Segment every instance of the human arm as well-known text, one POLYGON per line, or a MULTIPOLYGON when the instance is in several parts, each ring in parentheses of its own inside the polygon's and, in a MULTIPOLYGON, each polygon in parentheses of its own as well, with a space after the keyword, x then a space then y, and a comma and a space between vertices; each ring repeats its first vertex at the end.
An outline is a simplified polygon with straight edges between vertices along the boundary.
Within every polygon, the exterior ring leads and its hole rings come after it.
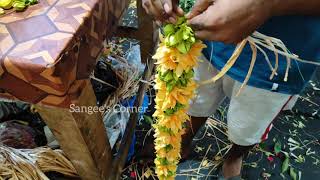
POLYGON ((189 23, 195 30, 196 36, 201 39, 224 42, 227 43, 237 43, 248 36, 272 16, 295 14, 308 15, 320 15, 320 0, 310 0, 306 1, 304 0, 240 0, 236 1, 232 0, 197 0, 193 9, 187 16, 189 23))
POLYGON ((320 0, 273 0, 273 6, 274 10, 273 11, 273 15, 294 15, 292 14, 299 15, 309 15, 320 16, 320 0))

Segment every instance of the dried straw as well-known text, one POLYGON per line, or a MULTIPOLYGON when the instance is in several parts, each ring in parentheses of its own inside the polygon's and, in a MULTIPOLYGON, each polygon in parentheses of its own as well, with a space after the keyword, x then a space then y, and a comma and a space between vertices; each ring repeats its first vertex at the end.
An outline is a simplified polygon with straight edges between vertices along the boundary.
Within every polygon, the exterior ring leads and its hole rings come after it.
POLYGON ((229 69, 233 66, 240 55, 245 45, 249 43, 251 47, 253 53, 250 67, 246 78, 242 85, 242 87, 238 93, 239 94, 244 86, 245 86, 250 78, 256 60, 257 54, 257 49, 264 55, 266 62, 267 60, 268 65, 272 72, 269 79, 273 79, 275 75, 277 75, 278 66, 279 60, 279 54, 286 57, 287 65, 284 79, 285 83, 288 80, 289 72, 291 65, 292 60, 298 61, 298 62, 316 65, 320 66, 320 62, 306 60, 302 59, 297 55, 290 52, 283 42, 279 39, 273 37, 267 36, 256 31, 250 36, 237 45, 235 51, 220 72, 214 77, 199 84, 204 85, 210 83, 214 83, 224 75, 226 74, 229 69), (274 52, 275 56, 275 64, 273 68, 269 58, 263 48, 267 49, 274 52))
POLYGON ((252 52, 252 57, 249 69, 246 77, 239 90, 238 91, 237 95, 235 96, 239 96, 239 95, 245 86, 248 82, 251 75, 256 61, 257 53, 257 49, 254 43, 252 42, 250 42, 250 44, 253 54, 252 52))
POLYGON ((78 176, 76 171, 70 161, 66 158, 61 150, 53 150, 49 148, 45 147, 38 148, 34 149, 24 149, 20 150, 4 146, 0 146, 0 179, 21 180, 50 180, 44 173, 53 171, 58 172, 67 176, 74 177, 78 176))
POLYGON ((233 66, 240 55, 247 42, 247 40, 244 40, 237 46, 234 52, 230 58, 227 62, 226 64, 216 76, 211 79, 200 83, 200 85, 204 85, 209 83, 213 83, 215 82, 224 76, 228 71, 233 66))
MULTIPOLYGON (((191 178, 203 178, 208 179, 213 176, 212 173, 213 171, 217 170, 219 166, 221 166, 223 159, 227 154, 231 148, 232 144, 229 140, 225 141, 216 136, 215 130, 223 134, 227 137, 227 124, 222 121, 216 119, 210 118, 209 118, 205 126, 206 129, 204 135, 208 137, 207 135, 207 131, 209 130, 215 134, 210 137, 212 137, 216 140, 218 147, 217 145, 218 150, 214 157, 208 157, 208 153, 211 148, 211 145, 209 145, 206 151, 205 155, 201 161, 198 167, 195 168, 181 169, 180 172, 176 175, 180 175, 187 176, 191 178), (200 173, 201 168, 202 169, 209 169, 209 173, 208 174, 204 174, 200 173), (220 148, 218 141, 224 144, 224 148, 220 148)), ((198 141, 205 137, 203 137, 199 139, 194 139, 194 141, 198 141)))
MULTIPOLYGON (((128 61, 124 58, 112 52, 110 52, 110 54, 106 57, 105 61, 115 61, 119 64, 121 68, 117 68, 115 72, 121 84, 120 85, 113 94, 109 95, 105 101, 104 100, 103 106, 105 110, 111 109, 113 107, 121 101, 133 96, 137 93, 139 87, 139 83, 141 79, 139 72, 138 67, 134 66, 128 64, 128 61)), ((94 73, 91 74, 91 79, 93 79, 99 82, 112 87, 115 87, 110 84, 94 76, 94 73)))

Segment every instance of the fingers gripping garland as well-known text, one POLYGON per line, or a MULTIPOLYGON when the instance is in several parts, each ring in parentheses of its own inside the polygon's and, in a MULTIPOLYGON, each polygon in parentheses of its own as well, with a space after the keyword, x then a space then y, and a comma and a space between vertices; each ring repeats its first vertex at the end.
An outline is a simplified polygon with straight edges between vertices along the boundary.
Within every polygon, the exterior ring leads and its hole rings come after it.
POLYGON ((169 24, 164 27, 164 37, 161 35, 161 41, 155 55, 153 57, 157 62, 157 73, 155 77, 155 88, 157 91, 155 100, 156 104, 154 116, 156 123, 154 124, 155 132, 155 138, 156 160, 155 158, 156 172, 159 179, 174 179, 178 163, 180 158, 181 138, 184 132, 183 127, 185 122, 189 120, 189 116, 187 114, 187 110, 189 105, 189 101, 193 96, 197 85, 193 79, 194 73, 193 69, 197 64, 198 58, 201 54, 202 49, 206 47, 201 41, 197 41, 191 28, 187 26, 185 18, 180 18, 176 24, 177 25, 169 24))

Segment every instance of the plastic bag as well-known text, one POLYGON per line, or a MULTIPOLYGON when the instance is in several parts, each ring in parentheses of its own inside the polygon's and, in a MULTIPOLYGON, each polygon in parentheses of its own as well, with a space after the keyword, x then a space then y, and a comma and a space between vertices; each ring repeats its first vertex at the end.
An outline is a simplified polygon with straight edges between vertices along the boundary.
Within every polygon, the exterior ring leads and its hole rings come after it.
POLYGON ((115 108, 110 109, 106 114, 103 119, 106 129, 108 137, 109 137, 109 142, 112 149, 120 135, 122 136, 123 135, 126 128, 126 126, 130 116, 130 113, 127 111, 120 110, 126 107, 119 105, 117 105, 113 107, 115 108))
MULTIPOLYGON (((113 148, 119 138, 123 136, 125 132, 128 121, 130 117, 130 113, 131 109, 133 106, 136 99, 136 97, 135 96, 124 101, 120 104, 118 104, 112 108, 107 112, 103 118, 103 119, 109 140, 109 141, 111 148, 113 148)), ((147 94, 145 94, 141 110, 142 110, 139 114, 139 120, 143 115, 146 111, 148 107, 149 98, 148 98, 147 94)), ((132 142, 129 149, 128 156, 127 160, 130 160, 134 153, 134 149, 136 138, 134 133, 132 142)))
POLYGON ((135 45, 131 47, 128 51, 125 58, 127 59, 128 63, 129 64, 135 66, 139 71, 140 76, 142 74, 143 74, 145 67, 144 63, 143 65, 141 61, 140 45, 135 45))

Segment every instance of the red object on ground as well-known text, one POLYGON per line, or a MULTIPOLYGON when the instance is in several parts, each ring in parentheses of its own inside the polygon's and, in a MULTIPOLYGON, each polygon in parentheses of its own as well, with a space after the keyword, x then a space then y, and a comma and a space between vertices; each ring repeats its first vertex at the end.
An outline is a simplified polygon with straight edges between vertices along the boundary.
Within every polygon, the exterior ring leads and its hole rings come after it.
POLYGON ((137 174, 136 176, 136 172, 132 171, 130 174, 131 179, 132 178, 136 178, 137 174))
POLYGON ((36 148, 37 146, 34 140, 35 140, 35 134, 34 130, 30 127, 25 125, 20 124, 15 121, 9 121, 0 124, 0 145, 4 145, 15 148, 20 149, 29 149, 36 148))
POLYGON ((272 156, 270 156, 267 158, 269 162, 273 162, 274 161, 274 157, 272 156))

